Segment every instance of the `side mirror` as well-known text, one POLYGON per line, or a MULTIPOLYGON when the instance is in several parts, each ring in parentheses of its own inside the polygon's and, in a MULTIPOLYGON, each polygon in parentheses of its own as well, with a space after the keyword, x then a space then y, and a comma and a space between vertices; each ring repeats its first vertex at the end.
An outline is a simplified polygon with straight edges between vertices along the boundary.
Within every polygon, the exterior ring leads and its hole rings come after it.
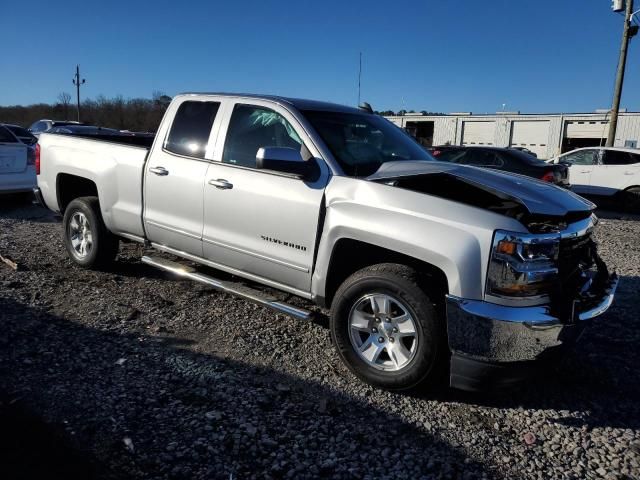
POLYGON ((256 155, 256 168, 261 169, 272 170, 280 172, 298 175, 304 178, 311 172, 311 164, 303 159, 299 150, 293 148, 283 147, 260 147, 256 155))

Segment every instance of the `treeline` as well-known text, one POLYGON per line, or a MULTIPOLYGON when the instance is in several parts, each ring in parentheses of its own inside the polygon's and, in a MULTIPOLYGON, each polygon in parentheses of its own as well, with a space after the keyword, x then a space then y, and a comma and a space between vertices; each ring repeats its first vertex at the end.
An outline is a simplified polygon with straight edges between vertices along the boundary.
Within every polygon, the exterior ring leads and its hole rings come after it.
MULTIPOLYGON (((126 99, 121 96, 110 98, 100 96, 95 99, 88 99, 81 102, 81 121, 87 124, 123 130, 146 132, 156 132, 165 111, 172 98, 160 92, 154 92, 151 99, 141 98, 134 98, 126 99)), ((77 120, 76 104, 71 102, 71 95, 61 92, 56 103, 52 104, 37 104, 26 106, 0 106, 0 123, 16 124, 27 127, 41 119, 66 120, 77 120)))

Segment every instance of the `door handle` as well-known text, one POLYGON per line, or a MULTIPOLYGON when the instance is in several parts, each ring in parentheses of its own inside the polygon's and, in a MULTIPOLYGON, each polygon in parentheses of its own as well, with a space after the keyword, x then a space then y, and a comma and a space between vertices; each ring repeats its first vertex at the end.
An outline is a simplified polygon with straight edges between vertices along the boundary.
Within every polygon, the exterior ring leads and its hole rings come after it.
POLYGON ((624 175, 633 175, 636 173, 632 171, 626 171, 625 170, 624 175))
POLYGON ((157 167, 153 167, 149 168, 149 171, 157 175, 161 176, 165 176, 169 174, 169 171, 164 168, 165 167, 159 166, 157 167))
POLYGON ((580 173, 591 173, 591 170, 581 170, 580 173))
POLYGON ((208 181, 208 184, 214 186, 219 189, 231 189, 233 188, 233 184, 224 179, 212 179, 208 181))

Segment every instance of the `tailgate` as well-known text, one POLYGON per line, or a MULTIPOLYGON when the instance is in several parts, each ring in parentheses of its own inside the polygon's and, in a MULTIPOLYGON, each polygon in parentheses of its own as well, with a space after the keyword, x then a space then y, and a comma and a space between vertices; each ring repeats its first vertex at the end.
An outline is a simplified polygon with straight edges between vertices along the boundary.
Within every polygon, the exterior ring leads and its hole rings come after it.
POLYGON ((27 146, 23 144, 18 144, 0 143, 0 174, 6 174, 19 173, 25 171, 27 164, 27 146))

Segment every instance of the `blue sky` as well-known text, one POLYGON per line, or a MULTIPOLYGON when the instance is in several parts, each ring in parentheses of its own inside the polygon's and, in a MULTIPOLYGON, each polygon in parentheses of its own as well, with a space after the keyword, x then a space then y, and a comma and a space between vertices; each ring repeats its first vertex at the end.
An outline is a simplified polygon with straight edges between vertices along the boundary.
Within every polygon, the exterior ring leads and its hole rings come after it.
MULTIPOLYGON (((0 16, 0 30, 5 41, 0 69, 0 105, 54 102, 61 91, 75 94, 71 80, 77 62, 88 81, 82 90, 83 97, 109 96, 146 97, 159 90, 171 95, 185 91, 228 91, 279 94, 354 104, 357 100, 358 53, 363 52, 362 97, 376 109, 493 112, 503 108, 525 112, 562 112, 589 111, 610 106, 623 19, 610 10, 610 0, 464 0, 362 1, 358 0, 286 1, 112 1, 107 2, 31 0, 25 9, 0 16)), ((631 43, 622 106, 640 111, 640 35, 631 43)))

